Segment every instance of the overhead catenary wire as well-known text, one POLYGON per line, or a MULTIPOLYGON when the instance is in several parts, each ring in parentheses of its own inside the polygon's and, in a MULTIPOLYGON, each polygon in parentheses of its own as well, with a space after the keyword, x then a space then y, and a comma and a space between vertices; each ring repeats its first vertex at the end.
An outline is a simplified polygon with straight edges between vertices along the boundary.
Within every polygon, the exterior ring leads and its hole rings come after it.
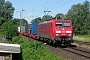
POLYGON ((52 5, 50 5, 51 6, 46 8, 46 6, 44 5, 44 11, 43 12, 45 13, 45 15, 48 15, 50 11, 51 12, 50 10, 47 9, 50 8, 58 4, 58 3, 64 0, 61 0, 52 5), (45 8, 46 8, 46 9, 45 8))
POLYGON ((65 4, 70 2, 72 0, 69 0, 55 7, 49 9, 51 9, 52 10, 63 5, 65 5, 65 4))
MULTIPOLYGON (((48 0, 44 3, 42 4, 37 8, 40 8, 40 6, 43 6, 44 11, 46 8, 45 4, 46 4, 50 1, 48 0)), ((43 14, 43 10, 40 14, 37 14, 37 18, 38 17, 42 14, 43 14)))
MULTIPOLYGON (((44 13, 45 13, 45 15, 48 15, 50 11, 52 15, 52 12, 50 10, 48 10, 48 7, 46 11, 44 7, 44 13)), ((53 7, 64 0, 61 0, 52 5, 51 4, 49 8, 53 7)), ((44 6, 45 7, 45 6, 44 6)))
MULTIPOLYGON (((53 5, 51 6, 50 7, 48 10, 50 9, 50 11, 63 5, 65 5, 65 4, 70 2, 72 0, 69 0, 59 5, 58 4, 64 0, 61 0, 57 2, 53 5), (58 5, 58 6, 57 7, 57 5, 58 5)), ((37 16, 33 16, 33 19, 38 17, 43 14, 43 10, 40 14, 37 14, 37 16)), ((50 1, 46 1, 45 3, 39 6, 39 7, 45 5, 46 4, 50 1)), ((44 10, 45 12, 45 8, 47 7, 44 6, 44 10)))
MULTIPOLYGON (((48 0, 46 2, 37 7, 38 8, 48 3, 50 1, 48 0)), ((45 9, 45 6, 44 7, 45 9)))
MULTIPOLYGON (((50 11, 63 5, 65 5, 65 4, 70 2, 72 0, 69 0, 57 6, 56 5, 63 1, 64 0, 60 0, 60 1, 55 3, 55 4, 51 6, 50 11), (57 7, 54 7, 55 5, 57 7)), ((52 12, 50 13, 53 15, 54 15, 52 12)))
POLYGON ((25 16, 24 18, 25 18, 33 14, 34 13, 32 8, 32 11, 25 16))
MULTIPOLYGON (((66 4, 67 3, 68 3, 72 0, 69 0, 57 6, 56 5, 63 1, 64 0, 61 0, 55 3, 55 4, 51 6, 52 7, 48 9, 52 10, 61 6, 66 4), (54 7, 55 5, 57 7, 54 7)), ((51 14, 52 14, 52 13, 51 12, 51 14)))
POLYGON ((35 17, 38 17, 44 13, 42 12, 35 17))
POLYGON ((55 3, 56 4, 50 5, 49 9, 50 8, 55 6, 64 0, 61 0, 55 3))
MULTIPOLYGON (((71 1, 72 0, 69 0, 57 6, 56 5, 63 1, 64 0, 60 0, 60 1, 55 3, 55 4, 51 6, 50 10, 52 10, 56 8, 66 4, 67 3, 71 1), (55 5, 57 7, 54 7, 55 5)), ((41 14, 43 13, 40 13, 37 17, 41 14)), ((46 1, 46 3, 47 3, 47 2, 46 1)), ((48 11, 48 10, 47 9, 47 11, 48 11)), ((51 14, 52 14, 52 13, 51 12, 51 14)))
MULTIPOLYGON (((37 9, 46 4, 50 1, 48 0, 47 1, 36 8, 37 9)), ((30 15, 34 13, 35 12, 32 12, 28 13, 25 17, 29 16, 32 17, 30 15)), ((39 15, 38 13, 36 17, 40 17, 38 16, 40 15, 44 12, 41 12, 39 15)), ((33 15, 33 20, 35 18, 33 15)))

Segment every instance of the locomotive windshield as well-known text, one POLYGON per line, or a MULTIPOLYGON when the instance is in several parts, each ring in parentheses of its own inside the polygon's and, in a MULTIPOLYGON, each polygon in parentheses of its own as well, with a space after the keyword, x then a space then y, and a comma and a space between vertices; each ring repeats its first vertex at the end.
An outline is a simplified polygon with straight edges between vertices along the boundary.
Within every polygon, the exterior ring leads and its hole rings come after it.
POLYGON ((56 22, 56 26, 61 27, 61 26, 70 27, 70 22, 56 22))

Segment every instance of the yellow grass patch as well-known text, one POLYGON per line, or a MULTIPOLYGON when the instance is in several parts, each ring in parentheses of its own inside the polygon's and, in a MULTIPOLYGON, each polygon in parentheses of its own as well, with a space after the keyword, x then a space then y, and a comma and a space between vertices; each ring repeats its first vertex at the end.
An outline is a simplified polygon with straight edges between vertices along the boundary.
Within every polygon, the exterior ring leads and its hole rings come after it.
POLYGON ((79 36, 73 36, 73 39, 76 40, 86 42, 90 42, 90 37, 87 38, 79 36))

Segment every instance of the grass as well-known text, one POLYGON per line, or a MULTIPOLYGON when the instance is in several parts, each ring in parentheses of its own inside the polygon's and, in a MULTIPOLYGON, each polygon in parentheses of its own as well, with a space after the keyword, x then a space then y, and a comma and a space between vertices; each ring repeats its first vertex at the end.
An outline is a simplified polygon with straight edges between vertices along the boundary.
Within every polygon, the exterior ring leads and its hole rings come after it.
POLYGON ((84 42, 90 42, 90 35, 77 35, 79 36, 74 35, 73 38, 75 40, 81 41, 84 42))

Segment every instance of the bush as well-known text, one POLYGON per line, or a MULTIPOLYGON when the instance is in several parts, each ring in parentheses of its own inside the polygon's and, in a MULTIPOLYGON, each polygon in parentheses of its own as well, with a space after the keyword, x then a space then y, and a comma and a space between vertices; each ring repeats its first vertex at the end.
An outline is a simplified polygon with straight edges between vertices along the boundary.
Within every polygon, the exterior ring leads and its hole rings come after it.
POLYGON ((18 35, 17 26, 17 24, 12 20, 9 21, 4 23, 0 28, 0 33, 6 36, 7 39, 12 39, 12 37, 14 37, 18 35))
POLYGON ((61 60, 60 57, 58 57, 51 53, 51 51, 47 50, 47 48, 40 42, 36 42, 32 40, 29 38, 24 37, 20 36, 16 36, 18 37, 13 37, 12 42, 13 43, 19 43, 21 45, 22 59, 25 60, 61 60))
POLYGON ((24 44, 23 42, 21 46, 22 50, 22 54, 23 60, 60 60, 60 58, 55 56, 56 55, 53 55, 50 51, 46 49, 42 43, 38 42, 33 42, 35 43, 31 42, 24 42, 24 44))

